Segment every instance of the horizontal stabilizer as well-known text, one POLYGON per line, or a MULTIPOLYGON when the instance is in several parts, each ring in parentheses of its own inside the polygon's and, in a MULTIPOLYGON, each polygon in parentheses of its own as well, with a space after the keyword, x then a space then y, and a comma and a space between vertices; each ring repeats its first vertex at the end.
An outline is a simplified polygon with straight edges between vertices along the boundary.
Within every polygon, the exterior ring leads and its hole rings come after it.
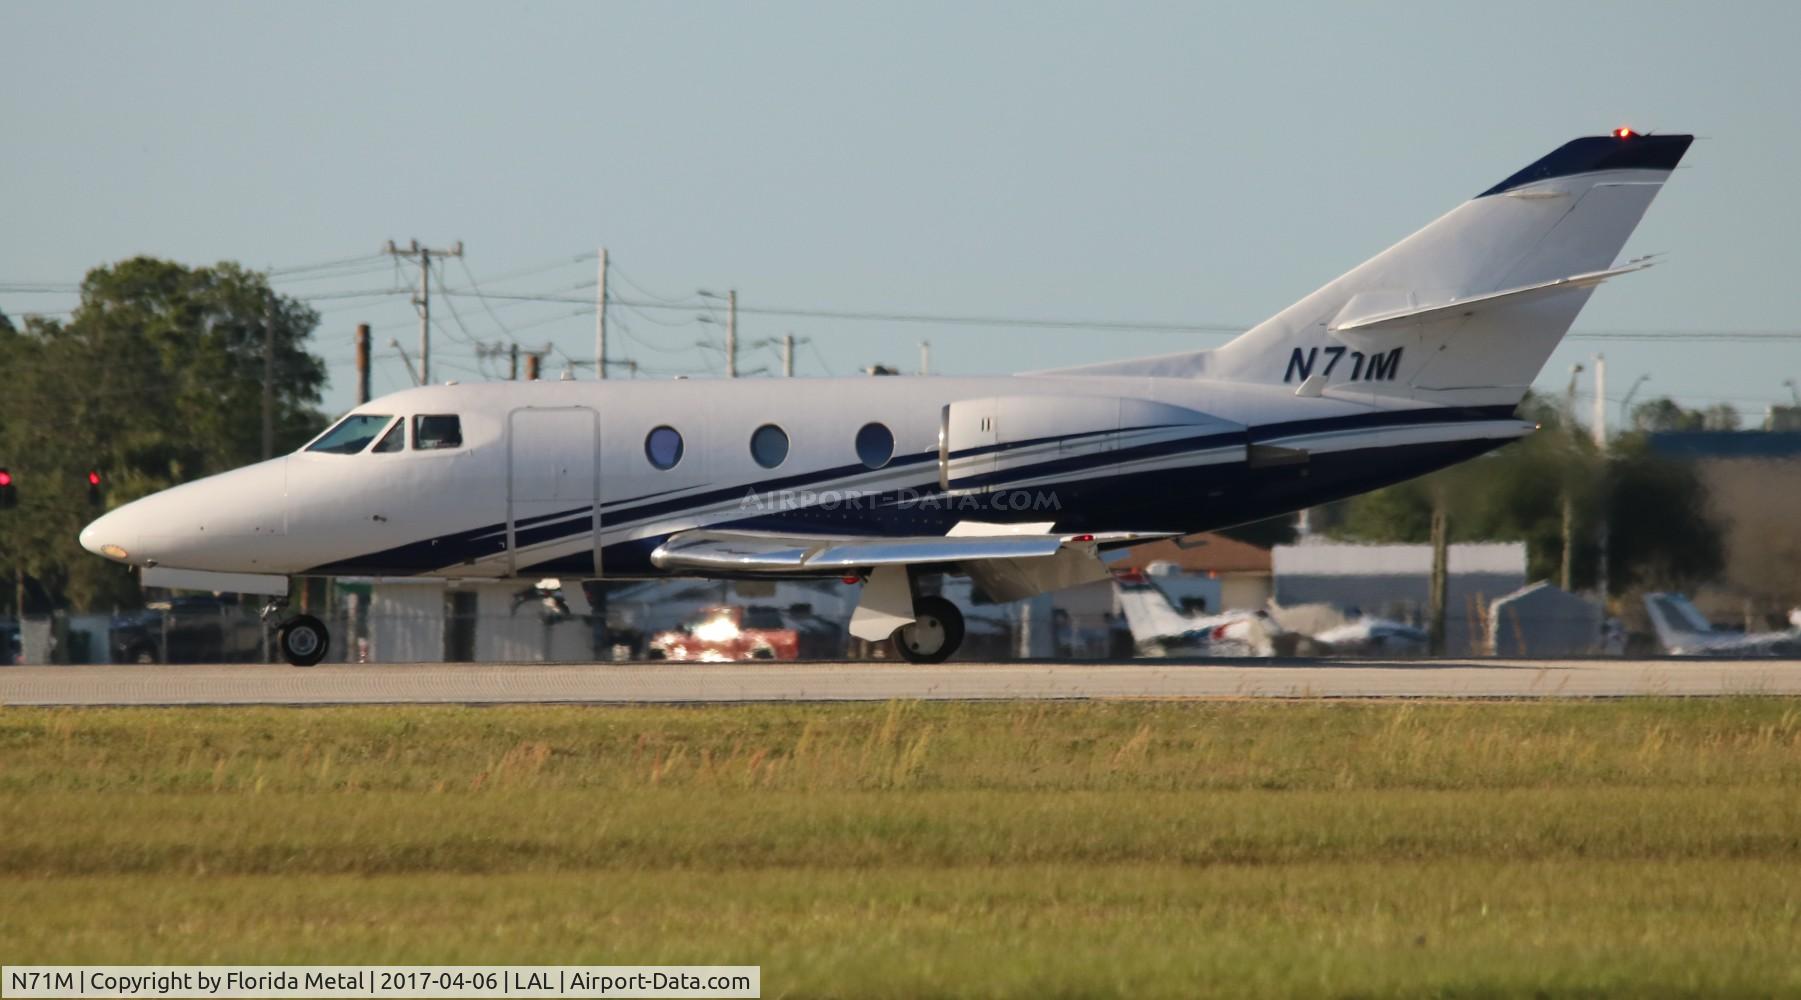
POLYGON ((1328 331, 1335 334, 1397 329, 1513 304, 1579 289, 1590 288, 1610 278, 1650 267, 1655 262, 1647 258, 1638 258, 1624 265, 1440 303, 1366 313, 1359 309, 1361 296, 1355 296, 1328 325, 1328 331))

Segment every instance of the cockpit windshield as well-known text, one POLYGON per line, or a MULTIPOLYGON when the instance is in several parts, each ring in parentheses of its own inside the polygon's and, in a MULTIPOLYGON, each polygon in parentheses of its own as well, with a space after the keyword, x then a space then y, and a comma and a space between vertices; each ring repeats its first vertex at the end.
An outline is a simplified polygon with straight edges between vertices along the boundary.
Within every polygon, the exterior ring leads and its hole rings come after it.
POLYGON ((355 454, 363 451, 383 428, 393 419, 391 415, 365 414, 352 413, 344 418, 308 447, 306 451, 336 454, 355 454))

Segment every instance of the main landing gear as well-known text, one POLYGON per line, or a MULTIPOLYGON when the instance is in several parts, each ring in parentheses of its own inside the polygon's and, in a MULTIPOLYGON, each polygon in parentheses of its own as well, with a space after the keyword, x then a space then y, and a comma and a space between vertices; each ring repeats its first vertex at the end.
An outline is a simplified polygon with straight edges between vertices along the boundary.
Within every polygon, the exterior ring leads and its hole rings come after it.
POLYGON ((886 639, 894 656, 911 663, 932 664, 944 662, 956 652, 965 635, 964 617, 953 603, 939 596, 919 594, 917 574, 912 567, 903 565, 878 566, 867 577, 851 576, 845 578, 846 583, 862 582, 862 587, 848 629, 852 636, 873 643, 886 639))
POLYGON ((911 663, 928 664, 942 663, 955 653, 964 638, 965 628, 963 616, 955 604, 941 597, 925 596, 914 598, 914 621, 899 627, 889 637, 890 646, 896 656, 911 663))
MULTIPOLYGON (((313 616, 302 614, 283 621, 276 627, 277 646, 284 660, 295 667, 310 667, 320 662, 329 650, 329 632, 323 623, 313 616)), ((263 611, 265 621, 285 608, 286 602, 278 600, 270 603, 263 611)))

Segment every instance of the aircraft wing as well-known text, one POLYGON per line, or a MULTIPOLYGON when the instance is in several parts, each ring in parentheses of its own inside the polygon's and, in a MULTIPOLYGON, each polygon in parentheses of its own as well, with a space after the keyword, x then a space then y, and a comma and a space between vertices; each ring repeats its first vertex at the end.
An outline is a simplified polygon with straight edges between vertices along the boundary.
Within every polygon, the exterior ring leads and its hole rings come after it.
POLYGON ((813 575, 916 564, 1050 558, 1070 547, 1090 550, 1097 544, 1167 537, 1166 533, 1115 532, 1096 534, 1061 534, 1044 531, 987 534, 954 532, 941 536, 871 537, 696 529, 675 534, 652 552, 651 563, 664 570, 813 575))
POLYGON ((708 574, 824 575, 834 573, 867 577, 848 628, 852 635, 871 641, 881 640, 914 619, 908 565, 956 563, 995 600, 1010 601, 1061 588, 1109 579, 1098 553, 1099 545, 1171 536, 1161 532, 1055 533, 1050 523, 1005 525, 962 521, 943 536, 872 537, 697 529, 674 534, 650 554, 652 563, 661 569, 708 574))

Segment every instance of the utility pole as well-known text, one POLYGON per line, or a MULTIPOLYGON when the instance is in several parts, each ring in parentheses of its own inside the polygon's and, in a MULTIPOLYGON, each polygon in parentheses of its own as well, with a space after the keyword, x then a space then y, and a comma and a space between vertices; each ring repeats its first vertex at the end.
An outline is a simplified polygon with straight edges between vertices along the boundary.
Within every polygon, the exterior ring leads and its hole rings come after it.
POLYGON ((920 343, 920 356, 919 375, 930 375, 930 344, 929 340, 922 340, 920 343))
POLYGON ((1567 592, 1573 592, 1573 563, 1574 517, 1573 504, 1570 485, 1566 482, 1564 487, 1561 508, 1561 536, 1562 548, 1560 566, 1560 587, 1567 592))
POLYGON ((1428 631, 1430 654, 1441 657, 1445 652, 1448 582, 1448 517, 1443 496, 1438 494, 1434 499, 1430 522, 1432 557, 1430 582, 1428 631))
POLYGON ((784 334, 783 341, 782 363, 783 371, 783 377, 793 377, 794 371, 794 362, 793 357, 795 338, 792 333, 784 334))
MULTIPOLYGON (((1605 382, 1605 360, 1603 355, 1597 354, 1594 359, 1594 398, 1593 421, 1594 442, 1598 453, 1606 469, 1607 450, 1605 382)), ((1608 568, 1610 540, 1609 497, 1604 491, 1599 510, 1598 539, 1597 590, 1605 618, 1610 583, 1608 568)))
POLYGON ((728 292, 728 309, 726 327, 726 352, 727 378, 737 378, 736 309, 736 293, 734 288, 728 292))
POLYGON ((1594 442, 1598 451, 1605 453, 1607 446, 1605 385, 1606 387, 1604 355, 1596 354, 1594 360, 1594 393, 1592 415, 1593 425, 1592 429, 1594 442))
POLYGON ((538 381, 540 377, 541 354, 533 352, 528 352, 526 356, 526 381, 538 381))
POLYGON ((602 246, 599 251, 596 334, 596 363, 597 379, 603 380, 607 378, 606 329, 608 261, 608 251, 602 246))
MULTIPOLYGON (((727 303, 727 315, 725 323, 725 339, 726 373, 728 378, 737 378, 736 297, 735 289, 729 290, 724 297, 704 289, 697 292, 702 298, 716 299, 724 298, 727 303)), ((703 323, 717 323, 712 317, 703 315, 698 320, 703 323)), ((699 346, 712 346, 704 340, 699 346)))
POLYGON ((436 250, 421 246, 415 238, 403 249, 390 239, 383 250, 386 254, 398 257, 417 258, 420 266, 420 278, 419 291, 413 302, 420 312, 420 332, 418 384, 423 385, 430 383, 430 308, 429 293, 431 260, 434 256, 460 258, 463 254, 463 244, 459 240, 448 250, 436 250))
POLYGON ((266 304, 264 327, 261 432, 261 443, 262 459, 266 461, 273 457, 274 437, 274 294, 271 290, 270 298, 266 304))
POLYGON ((509 372, 509 380, 518 380, 519 374, 519 344, 513 343, 510 347, 509 355, 510 359, 509 372))
POLYGON ((371 398, 370 345, 371 333, 369 323, 357 325, 355 335, 355 351, 357 375, 357 405, 367 403, 371 398))
MULTIPOLYGON (((1567 477, 1563 485, 1562 502, 1562 552, 1560 575, 1562 590, 1571 591, 1573 582, 1574 516, 1573 505, 1573 485, 1567 477)), ((1562 420, 1573 444, 1577 432, 1575 400, 1580 374, 1586 369, 1581 363, 1575 363, 1571 367, 1562 407, 1562 420)))

